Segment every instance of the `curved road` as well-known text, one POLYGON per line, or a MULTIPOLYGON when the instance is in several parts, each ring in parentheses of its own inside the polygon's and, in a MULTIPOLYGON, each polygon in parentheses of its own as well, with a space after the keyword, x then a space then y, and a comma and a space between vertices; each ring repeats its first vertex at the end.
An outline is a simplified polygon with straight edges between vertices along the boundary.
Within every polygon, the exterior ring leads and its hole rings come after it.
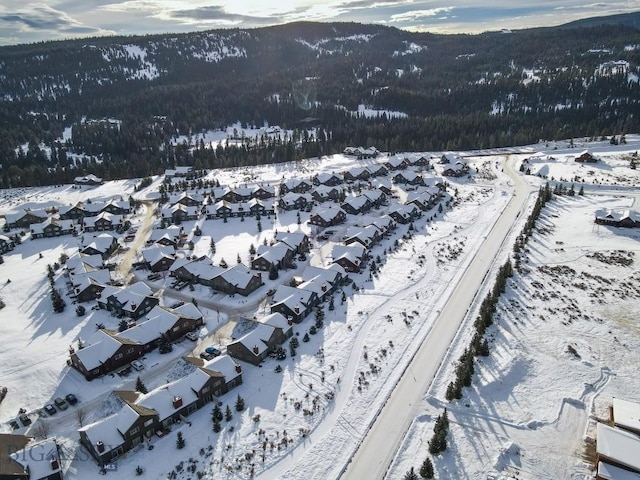
POLYGON ((387 401, 372 424, 347 467, 339 478, 359 480, 364 478, 379 479, 384 477, 415 415, 415 406, 421 402, 425 393, 431 384, 465 317, 484 281, 497 255, 502 251, 504 242, 516 220, 527 205, 527 200, 532 189, 521 176, 514 172, 507 157, 504 169, 515 182, 516 192, 491 231, 487 236, 454 292, 441 311, 431 331, 407 367, 387 401), (416 377, 408 372, 413 366, 421 374, 416 377))

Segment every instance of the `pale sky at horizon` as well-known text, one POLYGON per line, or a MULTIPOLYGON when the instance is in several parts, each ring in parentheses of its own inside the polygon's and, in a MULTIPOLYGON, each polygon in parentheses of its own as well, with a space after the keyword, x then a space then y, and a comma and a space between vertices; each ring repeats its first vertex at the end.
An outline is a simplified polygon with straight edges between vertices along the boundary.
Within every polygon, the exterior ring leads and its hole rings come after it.
POLYGON ((514 29, 557 25, 583 18, 640 11, 640 0, 585 3, 576 1, 526 0, 514 4, 512 0, 490 0, 482 2, 467 0, 458 1, 453 5, 442 0, 331 0, 323 2, 308 0, 281 0, 277 2, 258 0, 80 0, 4 0, 0 6, 0 45, 6 45, 102 35, 138 35, 158 33, 176 33, 221 28, 251 28, 303 20, 314 21, 349 21, 381 24, 414 31, 427 31, 435 33, 478 33, 491 30, 514 29))

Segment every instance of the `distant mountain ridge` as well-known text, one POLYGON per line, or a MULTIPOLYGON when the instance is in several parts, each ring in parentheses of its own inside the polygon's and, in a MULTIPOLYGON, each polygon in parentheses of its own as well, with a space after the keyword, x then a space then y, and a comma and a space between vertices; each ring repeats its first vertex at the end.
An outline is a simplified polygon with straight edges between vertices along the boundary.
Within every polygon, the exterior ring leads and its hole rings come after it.
POLYGON ((545 28, 469 35, 445 35, 409 32, 379 25, 301 22, 264 28, 216 30, 196 33, 79 39, 0 48, 0 187, 65 181, 91 172, 105 179, 149 175, 181 162, 206 167, 268 163, 341 151, 347 145, 375 146, 381 150, 459 150, 521 144, 576 135, 600 136, 640 130, 640 31, 634 27, 605 25, 545 28), (174 138, 222 128, 237 122, 245 126, 277 125, 295 132, 288 137, 251 139, 240 146, 177 145, 174 138))
POLYGON ((578 20, 564 24, 563 27, 589 27, 607 25, 621 25, 634 28, 640 28, 640 12, 620 14, 587 18, 578 20))

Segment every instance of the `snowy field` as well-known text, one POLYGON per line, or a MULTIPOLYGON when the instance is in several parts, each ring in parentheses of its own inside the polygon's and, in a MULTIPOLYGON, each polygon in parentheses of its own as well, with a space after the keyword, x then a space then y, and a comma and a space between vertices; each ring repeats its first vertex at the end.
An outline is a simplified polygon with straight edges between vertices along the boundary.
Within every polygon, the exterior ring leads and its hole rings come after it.
MULTIPOLYGON (((612 395, 637 400, 640 383, 632 373, 639 360, 640 331, 633 321, 640 305, 638 259, 640 232, 593 226, 593 212, 600 208, 640 208, 637 198, 640 175, 629 167, 628 157, 639 148, 639 138, 627 136, 628 145, 612 146, 606 142, 541 144, 518 150, 468 157, 475 175, 468 179, 451 179, 450 195, 458 192, 451 207, 428 223, 429 212, 417 222, 411 239, 401 239, 408 227, 400 225, 395 235, 373 248, 372 257, 381 256, 383 267, 371 280, 368 272, 353 277, 358 288, 345 287, 346 301, 335 295, 335 311, 325 310, 325 326, 306 343, 301 340, 314 322, 311 316, 293 328, 301 342, 296 357, 280 362, 270 358, 259 367, 243 364, 244 383, 220 399, 232 407, 238 394, 244 398, 248 409, 224 423, 221 433, 213 433, 209 406, 196 412, 164 438, 152 438, 153 451, 140 447, 117 459, 117 475, 132 478, 138 465, 145 469, 144 478, 251 478, 337 478, 408 361, 428 333, 438 312, 514 191, 500 164, 506 160, 518 164, 540 151, 533 161, 539 175, 585 186, 585 196, 555 198, 542 213, 538 230, 529 242, 523 271, 513 275, 499 305, 499 318, 491 329, 491 356, 484 358, 462 400, 449 403, 444 400, 445 387, 453 377, 454 364, 470 338, 472 311, 423 403, 416 408, 415 419, 388 473, 388 478, 401 478, 411 466, 418 468, 424 459, 436 416, 447 406, 451 423, 448 451, 434 459, 438 478, 590 478, 585 436, 593 436, 592 418, 604 416, 612 395), (572 159, 584 148, 602 159, 594 165, 577 165, 572 159), (613 262, 613 252, 635 261, 627 266, 613 262), (174 438, 182 430, 187 447, 177 451, 174 438), (566 351, 570 344, 580 357, 566 351)), ((101 479, 96 463, 78 443, 78 409, 84 409, 86 425, 119 409, 113 389, 132 389, 136 378, 113 375, 89 382, 66 365, 67 349, 80 337, 88 340, 99 322, 114 328, 118 321, 106 312, 90 310, 87 316, 77 318, 70 304, 63 314, 52 313, 45 267, 79 244, 76 236, 23 242, 0 264, 0 296, 7 305, 0 313, 0 384, 10 389, 0 408, 0 431, 10 432, 8 423, 22 406, 33 416, 34 426, 18 431, 35 434, 39 409, 54 398, 73 391, 80 399, 79 405, 47 419, 51 432, 64 444, 66 479, 101 479)), ((264 292, 275 285, 268 282, 251 297, 234 299, 199 288, 187 294, 217 307, 221 313, 203 307, 206 322, 201 343, 180 342, 169 356, 151 352, 142 359, 146 368, 140 375, 150 389, 189 371, 181 357, 204 345, 209 334, 224 342, 227 330, 242 331, 242 322, 225 326, 226 321, 265 313, 264 292)), ((304 212, 299 227, 295 212, 285 212, 258 232, 254 220, 184 222, 197 254, 208 254, 210 238, 216 241, 215 261, 235 262, 238 253, 246 263, 250 244, 257 246, 277 231, 308 229, 304 212), (197 222, 204 234, 198 239, 191 236, 197 222)), ((135 180, 79 189, 68 186, 0 191, 0 213, 12 213, 25 206, 67 205, 89 198, 96 200, 134 193, 135 180)), ((242 186, 347 169, 381 160, 358 161, 341 155, 295 163, 211 172, 222 185, 242 186)), ((308 260, 284 275, 293 276, 308 264, 321 265, 326 262, 326 248, 315 241, 308 260)), ((527 177, 536 188, 546 180, 533 175, 527 177)), ((141 195, 149 194, 160 183, 159 179, 141 195)), ((513 240, 522 226, 514 225, 513 240)), ((165 296, 165 305, 176 300, 165 296)))

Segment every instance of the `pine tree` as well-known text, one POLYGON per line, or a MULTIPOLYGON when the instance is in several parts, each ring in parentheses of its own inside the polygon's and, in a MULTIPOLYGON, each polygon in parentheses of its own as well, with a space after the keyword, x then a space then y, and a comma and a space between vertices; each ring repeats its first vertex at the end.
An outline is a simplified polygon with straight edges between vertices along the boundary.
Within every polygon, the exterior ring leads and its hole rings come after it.
POLYGON ((243 398, 238 394, 235 406, 236 411, 240 412, 244 410, 245 408, 245 402, 243 398))
POLYGON ((232 411, 229 406, 229 405, 226 406, 225 415, 225 420, 228 422, 232 419, 233 415, 232 416, 232 411))
POLYGON ((212 255, 215 255, 216 251, 216 246, 215 242, 212 237, 210 244, 210 250, 212 255))
POLYGON ((221 427, 220 420, 216 419, 214 419, 213 422, 213 432, 217 433, 221 431, 221 427))
POLYGON ((118 330, 120 332, 123 332, 128 329, 128 324, 127 320, 123 319, 119 321, 118 330))
POLYGON ((434 478, 434 469, 433 464, 430 458, 426 457, 419 471, 420 476, 424 479, 430 479, 434 478))
POLYGON ((140 393, 144 394, 148 393, 148 389, 139 376, 138 376, 136 381, 136 385, 135 387, 136 391, 140 392, 140 393))
POLYGON ((221 410, 219 406, 216 404, 213 409, 212 412, 212 417, 214 421, 220 421, 223 419, 223 415, 221 410))
POLYGON ((417 474, 415 473, 414 468, 415 467, 411 467, 411 469, 404 475, 403 479, 406 480, 419 480, 419 478, 417 474))
POLYGON ((186 443, 183 437, 182 432, 178 432, 176 442, 176 447, 179 449, 181 449, 185 447, 186 443))
POLYGON ((271 280, 275 280, 278 278, 279 274, 278 275, 278 270, 275 264, 272 263, 269 269, 269 279, 271 280))

